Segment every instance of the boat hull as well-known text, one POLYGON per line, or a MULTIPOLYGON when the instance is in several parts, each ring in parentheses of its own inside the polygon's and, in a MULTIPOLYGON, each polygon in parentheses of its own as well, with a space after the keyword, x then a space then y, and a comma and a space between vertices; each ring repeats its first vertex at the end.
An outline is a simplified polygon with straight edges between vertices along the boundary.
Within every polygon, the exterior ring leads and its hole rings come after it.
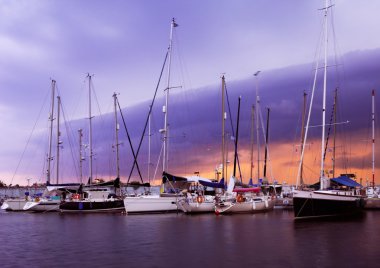
POLYGON ((112 213, 124 212, 125 211, 123 200, 105 200, 101 201, 95 200, 81 200, 79 201, 65 201, 60 204, 59 208, 61 212, 66 213, 94 213, 98 212, 105 213, 107 212, 112 213))
POLYGON ((1 207, 1 209, 8 211, 23 211, 23 208, 28 201, 29 200, 21 199, 10 199, 4 201, 1 207))
POLYGON ((205 201, 201 203, 195 201, 183 199, 178 201, 178 207, 185 213, 207 213, 214 212, 215 208, 215 202, 213 201, 205 201))
POLYGON ((289 210, 293 209, 293 198, 286 197, 280 198, 282 197, 277 197, 275 203, 275 208, 282 209, 289 209, 289 210))
POLYGON ((124 198, 124 205, 126 213, 155 213, 170 212, 174 212, 179 210, 177 203, 178 197, 172 196, 146 195, 148 196, 141 196, 131 197, 129 196, 124 198))
POLYGON ((215 212, 216 214, 237 213, 256 213, 269 211, 273 209, 275 204, 275 200, 271 199, 263 200, 265 199, 254 199, 249 201, 241 202, 232 201, 222 202, 220 203, 215 206, 215 212))
POLYGON ((55 200, 47 200, 43 201, 33 202, 34 201, 27 202, 23 208, 23 210, 27 211, 40 212, 56 212, 60 210, 60 203, 62 202, 55 200))
POLYGON ((380 198, 376 198, 375 197, 371 198, 366 198, 366 200, 364 208, 367 209, 380 209, 380 198))
POLYGON ((350 195, 343 195, 338 192, 320 191, 294 191, 293 196, 293 205, 295 218, 323 217, 331 216, 352 215, 356 214, 361 212, 364 206, 364 200, 360 196, 350 195))

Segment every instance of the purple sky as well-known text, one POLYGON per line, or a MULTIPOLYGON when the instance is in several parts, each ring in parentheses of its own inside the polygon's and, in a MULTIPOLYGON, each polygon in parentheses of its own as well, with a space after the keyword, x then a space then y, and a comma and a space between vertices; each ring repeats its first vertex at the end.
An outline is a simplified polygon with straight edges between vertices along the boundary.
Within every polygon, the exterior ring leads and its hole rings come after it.
MULTIPOLYGON (((86 84, 85 77, 88 72, 94 75, 94 84, 100 108, 103 114, 112 111, 112 95, 114 91, 120 92, 120 103, 128 110, 144 111, 146 103, 152 97, 168 43, 170 20, 175 17, 180 27, 176 29, 174 41, 172 85, 179 85, 177 100, 183 98, 188 114, 182 123, 195 125, 204 114, 209 112, 207 107, 215 107, 210 115, 217 114, 219 105, 217 91, 221 74, 225 73, 233 98, 241 94, 246 110, 253 98, 254 81, 251 75, 261 69, 260 83, 264 105, 273 106, 274 121, 276 109, 298 115, 299 103, 293 103, 296 94, 310 87, 311 67, 321 29, 322 16, 318 9, 324 5, 324 1, 223 1, 32 1, 12 1, 2 0, 0 6, 0 122, 2 129, 0 136, 0 179, 10 183, 41 108, 45 104, 34 136, 39 137, 28 148, 14 180, 23 183, 26 177, 41 177, 47 141, 46 132, 50 85, 50 78, 55 78, 63 100, 67 119, 83 118, 87 114, 86 84), (216 101, 210 106, 202 106, 200 100, 208 97, 216 101), (285 93, 292 88, 295 94, 285 93), (197 103, 200 108, 192 112, 197 103)), ((334 11, 335 34, 338 55, 348 57, 350 63, 360 63, 361 70, 344 62, 344 77, 351 87, 356 83, 365 91, 379 85, 378 70, 380 40, 377 29, 377 12, 380 8, 379 1, 369 0, 358 3, 336 0, 334 11), (355 82, 351 76, 359 78, 355 82)), ((157 102, 157 128, 161 128, 161 103, 157 102)), ((195 143, 191 143, 191 147, 208 140, 194 134, 195 143)), ((141 128, 143 123, 137 121, 130 128, 141 128)), ((204 128, 209 136, 218 135, 218 129, 214 133, 204 128)), ((297 134, 288 133, 283 139, 287 140, 297 134)), ((347 98, 347 103, 351 106, 354 99, 347 98)), ((163 96, 162 86, 158 96, 163 96)))

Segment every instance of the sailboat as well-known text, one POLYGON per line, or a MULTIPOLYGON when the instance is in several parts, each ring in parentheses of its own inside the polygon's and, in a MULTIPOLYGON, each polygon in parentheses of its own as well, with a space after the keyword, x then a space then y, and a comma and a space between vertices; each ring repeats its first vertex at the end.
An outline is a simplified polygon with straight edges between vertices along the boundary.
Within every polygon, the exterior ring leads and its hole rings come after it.
MULTIPOLYGON (((75 183, 57 184, 52 185, 50 182, 51 172, 52 149, 51 151, 52 143, 53 125, 54 115, 54 104, 56 81, 52 79, 51 84, 52 91, 51 108, 49 119, 50 123, 49 138, 49 149, 47 159, 47 169, 46 173, 47 177, 47 187, 43 194, 35 194, 34 196, 30 196, 28 191, 25 194, 25 198, 12 199, 6 200, 1 208, 9 211, 37 211, 41 212, 48 211, 56 211, 59 209, 59 205, 61 201, 61 195, 64 190, 68 188, 74 189, 78 189, 79 185, 75 183)), ((60 109, 60 98, 58 95, 58 109, 60 109)), ((59 148, 58 140, 59 138, 58 136, 57 143, 57 147, 59 148)), ((57 160, 59 153, 57 150, 57 160)), ((59 133, 59 130, 56 132, 59 133)))
MULTIPOLYGON (((349 190, 335 189, 331 189, 330 186, 331 181, 325 174, 324 160, 325 144, 325 125, 326 100, 327 80, 327 48, 328 38, 327 33, 328 25, 327 23, 329 10, 333 7, 328 5, 328 0, 325 1, 325 6, 322 10, 324 11, 324 58, 323 101, 322 113, 321 164, 319 182, 320 180, 320 189, 312 191, 300 190, 294 190, 293 195, 294 215, 296 219, 300 218, 351 215, 360 212, 364 206, 364 202, 362 196, 355 189, 349 188, 349 190)), ((303 143, 297 178, 297 185, 299 185, 300 175, 304 154, 310 119, 311 110, 313 102, 314 92, 317 78, 317 74, 319 67, 319 61, 317 60, 315 71, 311 100, 303 143)), ((347 185, 356 185, 354 181, 344 179, 347 181, 347 185)))
POLYGON ((221 148, 222 162, 221 166, 222 168, 222 179, 218 182, 212 181, 209 179, 203 178, 196 176, 188 177, 188 185, 186 193, 183 197, 179 199, 178 203, 179 207, 183 212, 188 213, 194 213, 215 212, 215 196, 223 194, 225 186, 224 184, 225 168, 225 122, 226 118, 225 107, 225 93, 226 89, 225 78, 223 74, 222 79, 221 91, 222 101, 221 109, 222 119, 222 144, 221 148))
POLYGON ((187 180, 185 178, 167 173, 168 149, 168 108, 169 92, 171 88, 170 83, 171 63, 173 32, 174 28, 178 26, 174 18, 173 18, 170 24, 169 44, 167 53, 168 59, 168 63, 167 86, 165 90, 165 104, 163 107, 163 111, 165 115, 164 120, 164 128, 160 130, 163 136, 163 155, 162 160, 163 170, 161 188, 162 189, 160 194, 144 194, 136 196, 126 196, 124 199, 124 204, 126 213, 147 213, 170 212, 178 211, 179 209, 177 203, 180 193, 176 192, 174 189, 184 184, 187 180))
POLYGON ((92 183, 93 175, 93 164, 92 166, 93 159, 92 136, 91 92, 91 82, 92 76, 88 73, 89 89, 89 159, 90 157, 89 166, 89 181, 88 185, 82 187, 81 186, 77 193, 70 194, 69 200, 63 200, 59 206, 60 212, 78 213, 107 212, 124 212, 124 204, 122 199, 116 194, 116 190, 120 188, 120 178, 118 177, 114 180, 109 182, 94 184, 92 183))
POLYGON ((41 212, 52 212, 59 211, 59 207, 63 196, 65 196, 66 192, 71 190, 74 191, 78 189, 80 185, 79 183, 73 183, 59 184, 59 152, 61 144, 60 137, 60 120, 61 100, 60 96, 57 96, 57 137, 56 144, 57 142, 56 159, 56 176, 57 184, 51 184, 51 160, 53 159, 52 154, 52 141, 54 113, 54 101, 56 80, 52 80, 52 100, 51 111, 49 120, 50 122, 49 145, 49 149, 47 159, 47 185, 46 189, 42 195, 34 197, 34 198, 26 203, 23 208, 24 211, 41 212))
POLYGON ((32 199, 31 198, 29 195, 29 192, 25 192, 25 197, 23 198, 8 198, 4 200, 0 208, 3 210, 8 211, 23 211, 23 208, 27 202, 32 199))
POLYGON ((186 177, 188 186, 184 193, 183 197, 179 198, 178 203, 178 207, 184 212, 188 214, 199 213, 207 213, 214 212, 215 206, 215 199, 218 194, 223 191, 225 187, 224 182, 224 177, 219 182, 213 181, 209 179, 196 176, 190 176, 186 177))
POLYGON ((264 195, 260 187, 237 187, 236 169, 237 151, 238 135, 239 125, 240 107, 241 97, 239 97, 238 108, 237 125, 235 139, 235 144, 234 167, 233 174, 230 178, 227 188, 226 192, 222 195, 216 197, 215 202, 215 215, 233 213, 250 213, 265 212, 274 209, 275 200, 268 195, 264 195))

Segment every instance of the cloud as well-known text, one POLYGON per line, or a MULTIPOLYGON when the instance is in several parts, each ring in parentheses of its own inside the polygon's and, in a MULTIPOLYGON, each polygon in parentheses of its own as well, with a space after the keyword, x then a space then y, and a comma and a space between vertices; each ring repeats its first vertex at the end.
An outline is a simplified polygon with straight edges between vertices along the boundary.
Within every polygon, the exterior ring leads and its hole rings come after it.
MULTIPOLYGON (((188 175, 198 171, 213 178, 216 166, 220 165, 221 143, 221 81, 216 81, 215 85, 189 91, 171 92, 169 111, 169 171, 181 175, 188 175)), ((260 73, 259 88, 262 109, 267 106, 271 108, 269 148, 270 152, 270 159, 274 175, 278 181, 295 182, 299 154, 295 153, 300 142, 300 119, 303 103, 303 93, 310 85, 310 65, 299 65, 260 73)), ((337 144, 341 147, 346 146, 346 155, 337 156, 337 165, 351 164, 354 171, 368 170, 368 163, 364 166, 361 159, 369 157, 368 152, 362 156, 356 145, 361 143, 368 131, 370 116, 371 91, 374 86, 379 87, 380 83, 378 76, 380 69, 380 50, 355 51, 346 55, 344 67, 345 79, 344 86, 339 89, 338 104, 340 120, 349 120, 351 123, 338 126, 337 144), (344 157, 349 159, 344 162, 344 157)), ((239 135, 239 153, 244 179, 249 175, 251 128, 251 107, 255 99, 255 79, 251 78, 227 82, 228 94, 231 112, 226 122, 226 131, 233 136, 230 119, 236 129, 237 99, 242 95, 241 116, 239 135)), ((112 113, 101 116, 96 116, 93 121, 94 133, 94 146, 96 169, 96 176, 111 178, 115 175, 114 133, 114 118, 112 113)), ((65 159, 65 170, 71 170, 69 177, 73 181, 78 178, 77 157, 78 148, 76 131, 80 128, 84 128, 84 139, 87 144, 87 133, 88 118, 70 122, 70 140, 63 134, 64 148, 61 159, 65 159), (71 145, 75 149, 69 149, 71 145)), ((136 152, 147 116, 150 100, 123 109, 123 115, 136 152)), ((161 164, 157 163, 162 145, 158 130, 163 128, 162 106, 165 98, 161 97, 156 100, 153 110, 151 132, 151 148, 152 156, 151 175, 157 169, 157 178, 161 172, 161 164)), ((305 159, 305 164, 310 170, 308 177, 317 177, 320 154, 320 128, 310 129, 307 153, 312 153, 305 159)), ((121 169, 123 181, 127 179, 132 165, 132 154, 121 117, 119 116, 121 148, 121 169)), ((148 155, 147 133, 146 131, 139 158, 140 169, 145 179, 147 176, 148 155)), ((329 88, 327 99, 327 120, 329 120, 332 109, 334 87, 329 88)), ((233 140, 227 139, 227 145, 231 162, 230 167, 232 171, 233 140)), ((311 125, 320 125, 321 115, 312 115, 311 125)), ((83 172, 88 175, 88 157, 83 172)), ((315 97, 317 103, 321 101, 320 91, 315 97)), ((133 180, 139 180, 136 170, 133 174, 133 180)), ((317 114, 321 106, 319 103, 313 114, 317 114)), ((333 84, 334 76, 327 81, 333 84)), ((262 110, 264 121, 267 114, 262 110)), ((37 151, 38 146, 34 143, 33 147, 37 151)), ((263 144, 260 152, 264 151, 263 144)), ((341 166, 339 171, 344 171, 341 166)), ((262 143, 264 137, 260 137, 262 143)), ((256 151, 254 155, 256 161, 256 151)))

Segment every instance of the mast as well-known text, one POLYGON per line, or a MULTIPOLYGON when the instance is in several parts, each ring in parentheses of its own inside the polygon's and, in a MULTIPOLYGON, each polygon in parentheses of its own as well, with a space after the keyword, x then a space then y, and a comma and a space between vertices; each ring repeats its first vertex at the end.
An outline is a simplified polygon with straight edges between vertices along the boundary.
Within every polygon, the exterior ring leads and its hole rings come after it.
POLYGON ((234 164, 233 177, 236 178, 236 169, 237 153, 238 138, 239 130, 239 126, 240 110, 241 97, 240 95, 238 101, 238 105, 237 122, 236 134, 235 141, 235 149, 234 160, 234 164))
POLYGON ((222 145, 221 149, 222 161, 222 178, 227 178, 227 174, 225 174, 225 170, 227 173, 225 166, 226 162, 225 157, 225 122, 226 118, 225 107, 225 94, 224 96, 225 90, 225 78, 223 74, 222 79, 222 145))
MULTIPOLYGON (((303 99, 303 111, 302 116, 301 133, 301 143, 300 148, 302 153, 304 149, 305 129, 306 109, 307 95, 307 94, 304 90, 303 99)), ((303 161, 301 161, 300 168, 300 182, 301 188, 304 183, 303 180, 303 161)))
POLYGON ((322 190, 327 188, 325 184, 324 176, 325 178, 324 169, 324 162, 325 140, 325 136, 326 104, 327 79, 327 55, 328 33, 328 25, 327 20, 328 16, 328 0, 326 0, 325 3, 325 7, 324 12, 325 10, 324 18, 325 34, 324 43, 325 41, 324 52, 324 69, 323 90, 323 95, 322 116, 322 128, 321 149, 321 159, 320 180, 320 189, 322 190))
POLYGON ((250 161, 250 179, 253 179, 253 158, 254 140, 254 119, 255 111, 254 113, 255 107, 256 106, 252 105, 251 112, 251 144, 250 161))
POLYGON ((113 94, 114 102, 114 109, 115 127, 115 137, 116 155, 116 174, 117 178, 120 178, 120 174, 119 157, 119 137, 118 133, 119 131, 119 126, 117 118, 117 94, 115 93, 113 94))
POLYGON ((59 160, 60 146, 62 142, 60 140, 60 114, 61 104, 61 100, 60 96, 57 96, 57 139, 56 144, 57 142, 56 162, 56 180, 58 185, 59 183, 59 160))
POLYGON ((168 130, 169 132, 168 125, 168 112, 169 96, 170 82, 171 66, 172 42, 173 32, 173 28, 178 26, 178 24, 176 24, 174 17, 171 22, 170 34, 169 38, 168 57, 169 63, 168 67, 167 82, 167 86, 165 90, 166 91, 165 98, 165 106, 163 107, 163 111, 165 115, 164 119, 163 140, 163 171, 166 171, 168 168, 168 130))
POLYGON ((338 88, 335 89, 334 102, 334 115, 333 132, 334 132, 333 139, 333 148, 332 165, 332 177, 335 178, 335 169, 336 145, 336 134, 337 116, 337 96, 338 88))
POLYGON ((82 185, 83 179, 83 165, 82 163, 84 159, 83 160, 82 151, 82 138, 83 136, 82 129, 80 129, 78 130, 79 136, 79 161, 80 177, 80 182, 82 185))
POLYGON ((375 90, 372 90, 372 183, 373 189, 375 186, 375 90))
POLYGON ((265 150, 264 167, 263 176, 266 181, 267 181, 266 177, 267 163, 268 146, 269 130, 269 122, 270 108, 267 108, 267 118, 266 133, 265 140, 265 150))
POLYGON ((50 123, 49 136, 49 147, 47 159, 47 185, 51 184, 50 183, 51 175, 51 170, 52 150, 52 137, 53 133, 54 107, 55 89, 56 81, 52 79, 51 84, 52 89, 51 108, 49 118, 50 123))
POLYGON ((150 174, 151 158, 151 113, 149 113, 148 130, 148 181, 150 184, 150 174))
POLYGON ((93 158, 92 139, 92 123, 91 104, 91 82, 92 76, 88 74, 89 84, 88 83, 89 101, 89 151, 90 149, 89 156, 89 184, 93 183, 92 182, 93 176, 93 158))
POLYGON ((261 71, 257 71, 254 75, 256 78, 256 130, 257 148, 257 178, 259 181, 260 177, 260 147, 259 130, 259 111, 260 107, 259 104, 260 102, 258 90, 258 76, 260 72, 261 71))

